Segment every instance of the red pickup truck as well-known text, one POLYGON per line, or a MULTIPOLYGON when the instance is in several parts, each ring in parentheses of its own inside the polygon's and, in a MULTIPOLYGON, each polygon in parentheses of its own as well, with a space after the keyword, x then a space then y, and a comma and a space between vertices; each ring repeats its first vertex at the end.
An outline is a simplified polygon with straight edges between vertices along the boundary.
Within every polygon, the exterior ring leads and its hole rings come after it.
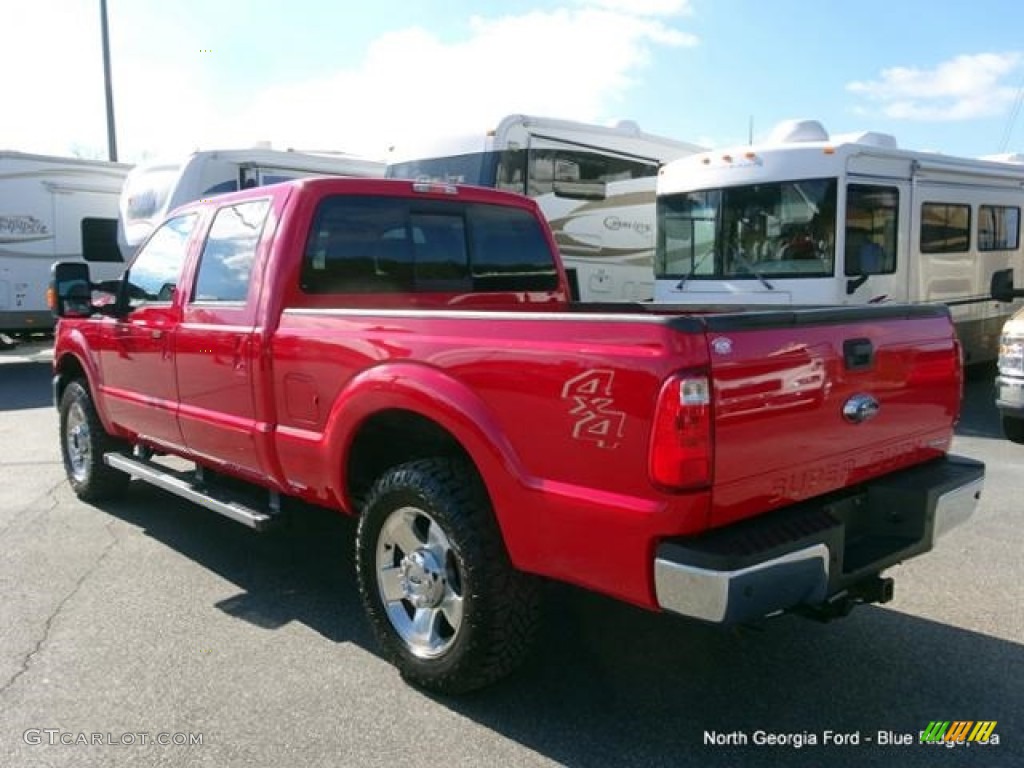
POLYGON ((717 623, 745 622, 790 609, 825 618, 845 614, 855 603, 887 601, 893 589, 881 570, 931 549, 936 538, 973 513, 983 485, 984 465, 948 454, 962 394, 960 350, 944 307, 882 306, 700 314, 677 306, 572 304, 550 232, 532 200, 491 190, 393 180, 313 179, 248 190, 182 206, 152 234, 117 283, 94 286, 83 263, 54 267, 53 305, 60 318, 54 362, 63 456, 70 484, 81 499, 94 500, 122 491, 134 476, 261 530, 302 501, 358 516, 356 571, 365 608, 382 646, 408 680, 442 692, 463 691, 495 681, 520 662, 535 631, 540 577, 563 580, 643 606, 717 623))

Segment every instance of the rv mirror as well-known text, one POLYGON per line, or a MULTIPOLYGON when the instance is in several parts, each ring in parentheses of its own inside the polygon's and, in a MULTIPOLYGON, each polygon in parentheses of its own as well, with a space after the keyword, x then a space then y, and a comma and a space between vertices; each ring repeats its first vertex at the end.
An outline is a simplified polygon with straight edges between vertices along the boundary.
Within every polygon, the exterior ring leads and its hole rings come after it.
POLYGON ((604 200, 606 196, 606 186, 604 181, 553 181, 553 192, 558 197, 581 200, 604 200))
POLYGON ((1004 302, 1009 302, 1016 298, 1024 296, 1024 290, 1013 289, 1013 269, 1005 269, 993 272, 990 284, 990 294, 993 300, 1004 302))
POLYGON ((866 274, 862 274, 855 278, 848 280, 846 284, 846 295, 852 295, 863 285, 867 282, 869 276, 866 274))
POLYGON ((52 268, 52 279, 48 294, 49 305, 55 317, 87 317, 92 313, 90 272, 88 265, 83 262, 56 262, 52 268))

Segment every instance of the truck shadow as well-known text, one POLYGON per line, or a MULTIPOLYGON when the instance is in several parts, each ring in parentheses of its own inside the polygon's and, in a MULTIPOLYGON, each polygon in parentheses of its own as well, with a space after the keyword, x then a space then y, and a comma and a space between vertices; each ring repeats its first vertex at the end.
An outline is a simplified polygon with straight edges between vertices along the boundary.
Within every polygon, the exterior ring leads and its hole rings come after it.
POLYGON ((806 763, 833 766, 891 765, 934 766, 936 748, 915 743, 904 746, 878 746, 878 731, 917 735, 933 719, 997 719, 1003 742, 992 755, 975 746, 971 764, 1022 765, 1024 746, 1016 736, 1016 725, 1024 721, 1017 680, 1024 679, 1024 646, 878 607, 862 607, 844 620, 825 626, 791 616, 767 621, 762 627, 723 631, 670 616, 654 614, 566 588, 558 588, 549 609, 541 650, 528 672, 476 697, 446 702, 449 707, 565 765, 608 766, 773 766, 806 763), (773 734, 814 734, 818 743, 797 748, 754 744, 757 731, 773 734), (825 730, 859 734, 858 746, 824 745, 825 730), (746 746, 705 744, 712 731, 725 740, 744 733, 746 746))
MULTIPOLYGON (((540 644, 527 667, 498 686, 460 698, 434 698, 435 702, 559 764, 574 766, 771 766, 803 760, 815 765, 933 765, 942 746, 874 746, 879 730, 915 735, 935 719, 989 719, 998 721, 999 746, 958 747, 957 764, 1024 765, 1024 741, 1016 737, 1024 720, 1024 700, 1018 688, 1024 677, 1024 646, 884 608, 862 607, 845 620, 824 626, 790 616, 771 620, 761 626, 727 631, 643 610, 563 585, 549 585, 540 644), (755 746, 755 732, 815 734, 819 744, 800 748, 755 746), (834 747, 821 744, 825 730, 860 733, 860 747, 834 747), (706 746, 705 731, 722 734, 745 733, 748 746, 706 746)), ((239 594, 215 605, 223 612, 271 631, 297 620, 333 642, 353 643, 373 654, 378 652, 363 614, 354 580, 354 523, 323 510, 307 510, 281 531, 261 535, 146 486, 134 485, 126 499, 103 509, 238 586, 239 594)), ((413 692, 395 706, 421 706, 413 692)))
POLYGON ((51 378, 52 370, 48 361, 42 362, 7 362, 0 365, 0 411, 9 411, 52 406, 51 378))
POLYGON ((280 527, 267 533, 257 533, 237 523, 135 480, 124 498, 102 504, 103 511, 143 530, 147 535, 240 587, 240 593, 215 605, 225 613, 266 629, 276 629, 297 620, 335 642, 352 641, 371 649, 374 641, 364 620, 354 574, 355 521, 327 510, 307 506, 288 515, 280 527))

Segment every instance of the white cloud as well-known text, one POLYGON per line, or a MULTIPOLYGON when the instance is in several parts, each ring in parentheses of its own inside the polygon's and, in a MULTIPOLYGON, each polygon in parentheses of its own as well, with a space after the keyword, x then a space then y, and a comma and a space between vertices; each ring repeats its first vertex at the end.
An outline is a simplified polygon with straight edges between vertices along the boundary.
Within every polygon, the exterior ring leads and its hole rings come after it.
POLYGON ((909 67, 896 67, 883 70, 878 80, 851 82, 846 89, 877 105, 885 116, 896 119, 951 121, 999 115, 1017 98, 1019 78, 1015 77, 1024 62, 1024 55, 1018 52, 959 55, 929 70, 909 67))
MULTIPOLYGON (((473 16, 467 38, 447 44, 426 29, 410 28, 385 34, 373 43, 360 67, 313 81, 276 87, 262 92, 239 120, 222 126, 227 135, 240 135, 247 125, 259 124, 271 140, 299 147, 332 147, 380 156, 389 145, 454 133, 480 133, 494 127, 503 115, 519 112, 597 121, 609 116, 648 62, 653 46, 692 46, 697 40, 652 17, 592 7, 566 8, 497 17, 473 16)), ((652 3, 648 6, 676 7, 681 3, 652 3)))
POLYGON ((102 62, 99 38, 99 15, 94 6, 68 0, 44 0, 35 5, 19 4, 4 8, 4 31, 0 54, 0 70, 3 74, 3 114, 0 118, 0 148, 42 152, 69 152, 74 146, 90 154, 93 147, 105 148, 105 117, 103 97, 102 62))
MULTIPOLYGON (((244 146, 267 139, 277 147, 344 150, 383 158, 388 146, 426 135, 485 133, 504 115, 518 112, 590 121, 607 121, 620 113, 625 94, 639 83, 655 49, 696 45, 696 38, 672 26, 673 18, 690 12, 690 0, 564 0, 560 7, 505 14, 477 15, 469 20, 468 32, 457 40, 420 27, 398 28, 367 44, 359 39, 344 40, 347 50, 366 48, 361 61, 311 79, 270 84, 246 79, 242 66, 227 73, 214 68, 224 59, 199 55, 200 42, 218 35, 192 14, 175 12, 176 6, 117 2, 111 12, 117 128, 121 158, 138 161, 148 156, 181 154, 197 147, 244 146)), ((5 116, 0 122, 0 146, 37 152, 64 153, 77 150, 92 156, 105 156, 106 139, 98 8, 78 0, 37 0, 19 3, 6 20, 4 45, 0 47, 0 70, 5 72, 5 116)))
MULTIPOLYGON (((0 69, 4 74, 4 110, 0 123, 0 148, 47 154, 78 154, 89 157, 107 158, 107 136, 100 26, 99 3, 78 0, 36 0, 5 7, 3 44, 0 48, 0 69)), ((145 19, 131 15, 141 4, 110 4, 110 28, 119 157, 133 159, 168 144, 176 150, 198 144, 213 111, 206 94, 195 85, 203 81, 197 44, 188 46, 195 56, 183 56, 181 40, 197 40, 197 34, 168 11, 159 16, 148 10, 145 19), (186 115, 195 115, 200 127, 182 119, 186 115)))

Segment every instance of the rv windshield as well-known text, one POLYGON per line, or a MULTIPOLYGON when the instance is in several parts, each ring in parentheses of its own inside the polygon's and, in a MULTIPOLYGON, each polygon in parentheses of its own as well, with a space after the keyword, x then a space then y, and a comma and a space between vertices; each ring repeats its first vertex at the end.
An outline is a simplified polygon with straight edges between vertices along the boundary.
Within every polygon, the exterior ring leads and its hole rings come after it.
POLYGON ((702 279, 726 279, 797 278, 830 276, 834 274, 835 222, 837 179, 829 178, 756 184, 660 196, 657 201, 657 236, 655 270, 657 278, 702 279))
POLYGON ((120 212, 124 238, 127 245, 133 248, 141 243, 152 231, 155 226, 164 216, 170 197, 181 171, 179 166, 159 166, 151 168, 138 168, 128 174, 121 192, 120 212))

